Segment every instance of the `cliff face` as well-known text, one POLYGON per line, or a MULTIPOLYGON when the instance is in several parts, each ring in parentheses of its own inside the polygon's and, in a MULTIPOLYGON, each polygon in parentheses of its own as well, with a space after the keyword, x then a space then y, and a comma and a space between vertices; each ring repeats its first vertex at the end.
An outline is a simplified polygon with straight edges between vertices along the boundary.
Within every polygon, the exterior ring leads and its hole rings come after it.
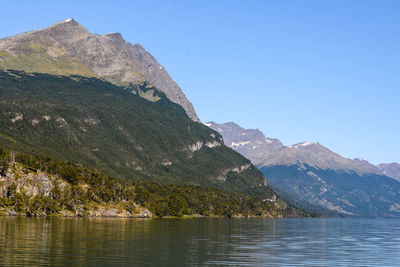
POLYGON ((84 27, 72 19, 68 19, 55 24, 45 29, 28 32, 0 40, 0 68, 22 70, 30 72, 39 72, 52 74, 79 75, 90 77, 97 76, 118 85, 126 86, 132 83, 140 83, 147 81, 161 91, 173 102, 181 105, 192 120, 199 121, 192 105, 180 88, 172 79, 164 68, 156 61, 154 57, 139 44, 132 45, 126 42, 119 33, 114 33, 102 35, 92 34, 84 27))

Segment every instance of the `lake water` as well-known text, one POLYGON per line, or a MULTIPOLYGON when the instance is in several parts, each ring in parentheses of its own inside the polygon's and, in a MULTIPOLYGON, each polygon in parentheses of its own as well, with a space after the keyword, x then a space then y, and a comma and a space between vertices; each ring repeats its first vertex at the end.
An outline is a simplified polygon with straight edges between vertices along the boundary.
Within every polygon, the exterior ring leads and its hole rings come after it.
POLYGON ((161 266, 400 266, 400 220, 382 219, 280 219, 276 220, 260 219, 212 219, 164 220, 110 219, 68 218, 14 218, 0 217, 0 266, 161 266))

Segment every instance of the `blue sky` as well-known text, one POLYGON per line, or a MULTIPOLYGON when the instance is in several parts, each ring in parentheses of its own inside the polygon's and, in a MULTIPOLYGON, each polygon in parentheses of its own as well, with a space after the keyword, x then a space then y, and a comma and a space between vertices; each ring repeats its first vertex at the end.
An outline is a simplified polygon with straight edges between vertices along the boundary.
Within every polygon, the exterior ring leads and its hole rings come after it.
POLYGON ((334 151, 351 158, 358 157, 366 159, 374 163, 400 161, 400 1, 335 0, 329 1, 262 1, 167 1, 72 1, 6 0, 2 2, 0 38, 26 31, 45 27, 64 19, 73 18, 94 33, 120 32, 128 42, 142 44, 168 71, 194 105, 201 120, 221 122, 234 121, 247 128, 259 128, 269 137, 280 138, 286 145, 304 141, 319 142, 334 151))

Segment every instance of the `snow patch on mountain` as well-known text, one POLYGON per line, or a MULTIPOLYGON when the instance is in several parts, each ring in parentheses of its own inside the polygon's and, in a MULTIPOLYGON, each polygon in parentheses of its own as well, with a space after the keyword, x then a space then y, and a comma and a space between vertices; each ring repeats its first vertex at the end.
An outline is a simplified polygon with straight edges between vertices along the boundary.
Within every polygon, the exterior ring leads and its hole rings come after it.
POLYGON ((303 143, 299 143, 294 145, 288 146, 288 148, 294 148, 294 149, 302 147, 306 147, 312 145, 313 145, 313 143, 305 142, 301 142, 303 143))
POLYGON ((236 147, 243 146, 250 143, 250 141, 246 141, 244 142, 237 142, 239 143, 231 142, 233 143, 229 146, 233 147, 236 147))

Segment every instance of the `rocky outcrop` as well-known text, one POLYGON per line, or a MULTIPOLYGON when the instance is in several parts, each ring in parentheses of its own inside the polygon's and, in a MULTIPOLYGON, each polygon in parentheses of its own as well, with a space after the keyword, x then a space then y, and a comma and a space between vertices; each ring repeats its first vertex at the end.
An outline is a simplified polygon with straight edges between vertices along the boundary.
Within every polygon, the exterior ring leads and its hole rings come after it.
MULTIPOLYGON (((18 206, 18 200, 13 206, 5 207, 0 206, 0 215, 12 216, 29 214, 33 216, 48 216, 46 210, 42 209, 31 209, 38 204, 52 199, 57 195, 62 198, 66 193, 71 191, 72 187, 71 185, 58 177, 38 170, 25 168, 21 164, 15 163, 9 169, 5 176, 0 176, 0 196, 3 200, 12 199, 18 199, 22 198, 27 207, 23 207, 25 212, 18 211, 23 208, 18 206)), ((153 214, 147 209, 135 203, 123 201, 113 203, 95 202, 84 205, 80 204, 75 204, 72 210, 68 210, 64 209, 57 211, 54 215, 69 217, 106 217, 129 218, 152 218, 153 214)), ((77 186, 86 191, 89 189, 89 185, 82 184, 77 186)))
POLYGON ((201 141, 197 141, 196 143, 192 144, 187 147, 183 148, 183 151, 190 151, 191 153, 195 153, 195 152, 200 150, 201 149, 205 146, 209 148, 215 148, 221 146, 221 143, 215 140, 213 141, 211 141, 204 143, 201 141))
POLYGON ((116 207, 107 207, 101 206, 94 210, 90 210, 85 214, 90 217, 106 217, 127 218, 151 218, 154 216, 153 215, 149 210, 142 207, 136 204, 135 205, 135 212, 130 212, 126 210, 122 209, 121 210, 118 206, 116 207))
POLYGON ((250 168, 251 166, 251 164, 246 164, 241 166, 228 169, 226 169, 222 170, 221 174, 217 177, 217 180, 221 182, 225 182, 227 178, 227 175, 231 172, 236 173, 240 173, 250 168))

